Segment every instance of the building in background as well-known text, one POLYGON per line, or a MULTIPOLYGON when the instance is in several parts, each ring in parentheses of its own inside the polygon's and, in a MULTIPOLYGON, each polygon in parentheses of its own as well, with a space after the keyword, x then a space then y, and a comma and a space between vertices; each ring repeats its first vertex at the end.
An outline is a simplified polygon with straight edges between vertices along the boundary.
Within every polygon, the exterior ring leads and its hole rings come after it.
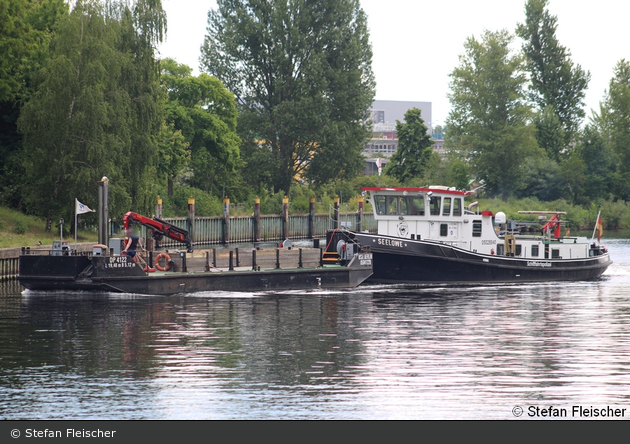
MULTIPOLYGON (((369 175, 375 174, 376 157, 384 157, 384 165, 398 148, 398 139, 396 129, 396 121, 404 122, 405 113, 412 108, 417 108, 421 110, 421 116, 428 129, 429 134, 433 134, 432 117, 432 102, 404 101, 393 101, 377 100, 373 102, 371 113, 373 125, 373 132, 371 140, 367 144, 362 154, 366 157, 366 161, 364 174, 369 175)), ((440 155, 445 156, 443 141, 441 135, 434 135, 434 148, 440 155)))

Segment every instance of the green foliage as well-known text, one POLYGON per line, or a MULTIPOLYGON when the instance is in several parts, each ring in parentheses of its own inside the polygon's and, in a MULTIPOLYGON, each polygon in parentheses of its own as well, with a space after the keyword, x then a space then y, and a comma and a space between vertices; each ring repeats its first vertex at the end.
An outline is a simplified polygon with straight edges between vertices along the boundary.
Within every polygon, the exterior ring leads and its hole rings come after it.
POLYGON ((0 0, 0 102, 13 100, 20 90, 20 73, 23 63, 23 59, 30 57, 36 49, 35 40, 36 36, 34 31, 27 21, 27 16, 30 5, 28 1, 22 0, 0 0))
POLYGON ((27 230, 27 227, 25 222, 21 220, 17 220, 14 225, 13 230, 16 234, 25 234, 27 230))
MULTIPOLYGON (((584 116, 584 103, 585 91, 590 80, 590 73, 583 71, 579 65, 575 66, 570 58, 570 52, 559 43, 555 35, 557 27, 557 17, 550 15, 546 8, 549 0, 528 0, 525 7, 526 17, 525 24, 519 24, 517 28, 517 35, 525 40, 523 47, 523 52, 526 56, 528 69, 531 79, 530 90, 530 96, 542 113, 545 109, 551 109, 556 115, 563 130, 562 133, 565 137, 565 146, 572 142, 582 120, 584 116)), ((551 158, 558 161, 553 155, 551 158)))
POLYGON ((492 32, 486 31, 480 41, 473 37, 466 39, 464 55, 460 56, 460 65, 452 72, 451 92, 449 96, 453 107, 447 119, 448 131, 446 142, 449 148, 461 151, 460 158, 468 157, 478 178, 485 180, 487 192, 501 193, 504 199, 514 192, 522 174, 521 166, 527 157, 541 155, 535 139, 535 128, 529 124, 531 112, 525 101, 523 90, 526 81, 520 56, 511 55, 509 48, 512 38, 507 31, 492 32))
POLYGON ((536 138, 538 145, 546 150, 549 159, 558 163, 565 159, 566 155, 565 150, 565 132, 562 123, 555 112, 554 106, 548 105, 539 113, 534 116, 534 123, 537 129, 536 138))
POLYGON ((195 213, 196 217, 205 217, 218 216, 222 215, 223 209, 222 202, 218 197, 210 195, 196 188, 185 186, 179 186, 174 189, 173 197, 163 197, 163 217, 187 217, 189 213, 188 201, 191 197, 195 199, 195 213))
POLYGON ((244 178, 254 187, 269 186, 275 191, 289 192, 294 181, 304 179, 317 183, 324 183, 342 176, 354 177, 362 168, 361 152, 369 135, 368 114, 374 95, 374 79, 371 68, 371 52, 367 27, 367 19, 357 0, 325 0, 320 2, 275 0, 264 2, 249 0, 219 0, 217 9, 209 12, 208 31, 202 50, 202 65, 204 70, 217 77, 237 96, 243 121, 238 129, 246 147, 243 151, 248 173, 262 166, 267 173, 244 178))
POLYGON ((153 52, 155 44, 162 34, 163 12, 158 0, 138 0, 130 10, 125 3, 109 3, 107 9, 95 2, 78 2, 71 14, 60 20, 52 40, 50 56, 39 74, 34 92, 24 106, 17 125, 24 136, 22 161, 25 172, 24 201, 31 212, 47 218, 47 228, 51 229, 52 221, 61 216, 71 219, 75 197, 84 202, 96 202, 97 182, 103 175, 110 178, 110 214, 114 217, 132 209, 145 213, 155 199, 152 191, 157 155, 156 137, 162 125, 159 85, 153 52))
MULTIPOLYGON (((196 77, 192 77, 190 68, 184 65, 180 65, 171 59, 162 60, 162 72, 161 79, 169 97, 165 107, 168 122, 173 124, 175 130, 181 132, 190 150, 191 160, 188 164, 193 174, 185 180, 191 185, 218 195, 217 185, 234 182, 237 169, 241 167, 239 148, 240 140, 236 133, 237 123, 237 114, 234 95, 227 90, 219 80, 204 73, 196 77)), ((177 176, 185 163, 181 149, 175 157, 177 162, 166 167, 170 180, 177 176)))
POLYGON ((601 113, 594 119, 605 144, 609 146, 610 151, 614 156, 617 166, 612 183, 612 191, 619 198, 630 201, 630 63, 622 58, 614 68, 614 74, 611 80, 608 92, 601 106, 601 113))
POLYGON ((399 141, 397 150, 392 156, 389 163, 385 167, 384 173, 393 176, 402 182, 404 182, 415 177, 423 177, 429 165, 433 152, 431 136, 427 133, 428 129, 421 116, 421 110, 413 108, 406 112, 404 118, 405 122, 396 121, 396 129, 399 141))
POLYGON ((68 5, 62 0, 41 0, 36 2, 25 0, 0 0, 0 201, 13 207, 25 209, 22 197, 22 186, 24 179, 24 169, 21 159, 22 138, 18 131, 17 126, 21 103, 28 99, 32 92, 33 77, 42 66, 48 56, 48 46, 58 21, 68 13, 68 5))

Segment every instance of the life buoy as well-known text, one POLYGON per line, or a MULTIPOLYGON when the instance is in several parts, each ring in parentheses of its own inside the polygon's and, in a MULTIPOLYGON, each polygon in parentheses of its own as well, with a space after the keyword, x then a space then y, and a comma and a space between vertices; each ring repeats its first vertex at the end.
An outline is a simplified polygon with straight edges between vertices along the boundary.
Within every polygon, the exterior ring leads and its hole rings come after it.
POLYGON ((156 268, 161 271, 166 271, 170 270, 172 265, 171 261, 171 257, 166 253, 162 251, 155 259, 155 268, 156 268), (162 267, 159 262, 162 258, 166 258, 166 266, 162 267))

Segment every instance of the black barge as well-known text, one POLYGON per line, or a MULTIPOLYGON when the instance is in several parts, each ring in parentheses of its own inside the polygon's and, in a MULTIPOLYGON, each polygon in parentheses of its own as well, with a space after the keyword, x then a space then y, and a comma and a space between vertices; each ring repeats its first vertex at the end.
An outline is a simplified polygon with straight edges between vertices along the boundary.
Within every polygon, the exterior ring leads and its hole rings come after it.
POLYGON ((68 248, 45 251, 39 250, 24 250, 19 259, 19 280, 22 286, 30 290, 47 291, 55 290, 72 291, 91 291, 159 295, 217 291, 271 291, 354 288, 366 280, 372 273, 372 254, 366 250, 353 252, 333 262, 323 262, 320 248, 306 248, 296 249, 278 248, 229 250, 225 249, 190 252, 182 251, 169 252, 164 271, 142 266, 129 256, 112 254, 97 244, 91 256, 80 256, 68 248))

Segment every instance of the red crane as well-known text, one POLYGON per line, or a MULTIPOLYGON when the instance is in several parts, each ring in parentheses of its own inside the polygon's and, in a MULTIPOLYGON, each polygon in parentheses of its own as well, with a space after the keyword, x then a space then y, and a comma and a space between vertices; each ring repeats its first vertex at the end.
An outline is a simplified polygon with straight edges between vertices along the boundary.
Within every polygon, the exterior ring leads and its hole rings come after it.
POLYGON ((132 212, 127 212, 123 218, 123 225, 127 231, 132 223, 138 223, 152 230, 151 237, 158 241, 162 239, 162 236, 166 236, 169 238, 186 244, 188 253, 193 251, 193 241, 189 234, 188 230, 183 229, 156 218, 151 218, 132 212))

